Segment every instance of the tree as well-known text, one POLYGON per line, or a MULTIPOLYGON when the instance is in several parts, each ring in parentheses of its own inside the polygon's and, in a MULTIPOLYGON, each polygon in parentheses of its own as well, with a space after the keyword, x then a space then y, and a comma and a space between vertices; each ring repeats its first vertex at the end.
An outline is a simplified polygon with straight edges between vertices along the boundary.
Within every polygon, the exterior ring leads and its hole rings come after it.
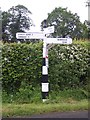
POLYGON ((10 14, 9 13, 4 11, 3 13, 2 11, 2 37, 3 41, 7 41, 9 38, 9 29, 8 31, 9 27, 9 25, 10 19, 9 21, 10 14))
POLYGON ((14 6, 7 11, 9 12, 3 12, 2 16, 3 16, 3 24, 7 24, 5 25, 3 25, 4 32, 5 31, 7 31, 6 27, 5 27, 6 25, 8 29, 8 36, 9 34, 8 39, 5 35, 3 39, 3 40, 6 39, 12 40, 10 41, 12 42, 16 42, 16 33, 19 32, 25 32, 25 30, 29 30, 31 28, 29 27, 33 25, 32 19, 30 17, 31 12, 24 6, 22 5, 16 5, 18 6, 14 6), (6 21, 6 23, 4 23, 5 19, 6 21))
MULTIPOLYGON (((59 7, 60 8, 55 8, 52 12, 48 14, 47 22, 47 26, 50 26, 54 24, 55 28, 55 32, 51 35, 54 37, 64 37, 69 36, 73 38, 78 38, 78 39, 83 37, 84 27, 86 26, 83 26, 83 25, 80 21, 79 17, 76 13, 74 14, 71 13, 71 11, 67 11, 67 8, 63 8, 59 7)), ((43 27, 43 22, 42 20, 41 27, 43 27)))

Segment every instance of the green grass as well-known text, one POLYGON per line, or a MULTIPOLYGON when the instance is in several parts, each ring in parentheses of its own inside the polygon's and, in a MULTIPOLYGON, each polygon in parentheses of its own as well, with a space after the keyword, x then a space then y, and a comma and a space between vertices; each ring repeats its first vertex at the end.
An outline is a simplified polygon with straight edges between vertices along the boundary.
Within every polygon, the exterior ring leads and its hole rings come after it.
POLYGON ((75 101, 71 99, 67 99, 69 100, 63 102, 63 101, 58 102, 60 103, 50 103, 50 101, 49 101, 45 103, 40 103, 34 104, 36 103, 24 104, 12 104, 14 103, 10 104, 5 104, 5 102, 2 106, 2 113, 3 117, 11 117, 26 116, 30 116, 35 114, 39 114, 51 112, 55 112, 66 111, 72 111, 83 110, 87 110, 88 108, 88 100, 85 99, 80 101, 75 101))
POLYGON ((68 90, 58 91, 54 91, 49 93, 49 100, 47 102, 43 103, 41 97, 41 92, 39 90, 35 90, 38 92, 33 92, 34 97, 33 95, 32 97, 31 95, 32 99, 27 99, 26 94, 24 94, 21 96, 20 97, 21 93, 19 96, 13 96, 12 101, 10 100, 10 96, 5 95, 4 94, 6 93, 1 94, 3 95, 2 96, 4 95, 5 96, 3 98, 2 111, 3 117, 14 117, 23 116, 27 116, 27 117, 35 114, 39 114, 51 112, 69 111, 86 110, 88 109, 88 98, 87 94, 85 94, 86 92, 81 91, 84 89, 79 88, 78 89, 68 90), (16 99, 17 97, 17 101, 16 99), (26 97, 26 101, 25 99, 26 97), (8 102, 9 100, 9 104, 8 102))

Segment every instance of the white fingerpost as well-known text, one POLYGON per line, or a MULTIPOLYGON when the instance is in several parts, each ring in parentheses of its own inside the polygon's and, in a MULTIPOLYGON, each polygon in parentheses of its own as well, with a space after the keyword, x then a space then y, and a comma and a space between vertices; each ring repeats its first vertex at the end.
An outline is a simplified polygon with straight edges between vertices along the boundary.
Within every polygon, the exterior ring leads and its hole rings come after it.
POLYGON ((48 66, 49 68, 48 61, 48 51, 53 45, 54 44, 70 44, 72 43, 72 39, 70 38, 48 38, 47 39, 46 34, 54 33, 54 26, 48 27, 46 29, 46 20, 45 22, 44 31, 42 32, 35 32, 21 33, 17 32, 19 33, 16 33, 16 38, 19 39, 43 39, 43 57, 42 72, 42 78, 41 82, 42 90, 42 98, 43 102, 47 101, 49 96, 49 89, 48 74, 48 66), (47 44, 51 44, 50 47, 48 46, 47 45, 47 44))

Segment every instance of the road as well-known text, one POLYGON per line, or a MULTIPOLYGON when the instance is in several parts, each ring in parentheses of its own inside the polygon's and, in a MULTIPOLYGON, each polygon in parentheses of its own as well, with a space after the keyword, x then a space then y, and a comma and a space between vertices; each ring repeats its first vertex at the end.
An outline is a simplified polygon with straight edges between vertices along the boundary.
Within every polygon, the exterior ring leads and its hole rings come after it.
POLYGON ((88 111, 84 110, 86 111, 74 111, 70 112, 72 111, 66 112, 54 112, 42 114, 29 116, 24 116, 22 117, 20 116, 12 118, 5 118, 1 120, 35 120, 36 117, 36 119, 39 118, 38 120, 43 120, 43 118, 46 118, 46 120, 51 120, 55 118, 58 118, 54 120, 90 120, 88 117, 89 113, 88 115, 88 111))
POLYGON ((88 111, 73 111, 71 112, 55 112, 44 114, 38 115, 34 115, 29 118, 88 118, 88 111))

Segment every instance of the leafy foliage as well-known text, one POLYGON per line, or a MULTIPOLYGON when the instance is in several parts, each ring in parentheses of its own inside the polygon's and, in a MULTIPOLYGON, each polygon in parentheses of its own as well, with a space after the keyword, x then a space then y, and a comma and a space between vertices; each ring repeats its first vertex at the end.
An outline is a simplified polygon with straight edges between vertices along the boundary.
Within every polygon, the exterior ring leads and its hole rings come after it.
MULTIPOLYGON (((52 36, 57 37, 65 37, 70 36, 70 37, 79 39, 82 38, 87 38, 88 36, 88 32, 87 32, 88 30, 85 24, 81 23, 79 17, 76 13, 74 14, 70 12, 72 11, 68 11, 67 8, 63 8, 59 7, 60 8, 55 8, 52 12, 48 14, 47 20, 47 24, 46 22, 47 26, 49 26, 54 25, 55 27, 55 33, 52 34, 52 36)), ((42 21, 41 25, 43 28, 43 22, 45 21, 42 21)))
POLYGON ((56 45, 55 47, 51 49, 49 53, 50 59, 49 57, 50 63, 49 61, 50 66, 49 71, 50 75, 49 73, 49 78, 51 85, 51 90, 56 89, 62 90, 70 88, 77 88, 86 84, 88 79, 88 69, 89 69, 88 65, 89 60, 88 49, 86 49, 80 45, 76 45, 72 44, 74 45, 66 46, 56 45), (54 84, 55 86, 52 85, 54 84), (55 87, 56 86, 58 87, 55 87))
MULTIPOLYGON (((30 91, 31 93, 36 87, 37 86, 41 85, 40 84, 42 73, 41 75, 42 59, 42 42, 38 43, 32 44, 24 44, 26 43, 20 44, 12 43, 14 44, 4 44, 2 50, 2 71, 3 79, 2 77, 3 90, 7 92, 9 94, 14 94, 18 92, 22 93, 22 91, 24 95, 24 90, 27 90, 29 86, 32 86, 30 91), (26 83, 24 85, 28 87, 24 87, 22 83, 26 83)), ((49 75, 50 89, 51 91, 56 90, 60 90, 77 88, 81 86, 83 87, 83 86, 87 84, 89 67, 88 68, 89 63, 88 62, 89 55, 88 51, 89 52, 87 48, 77 44, 66 46, 68 45, 57 45, 52 48, 49 52, 49 75)))
POLYGON ((2 52, 3 50, 2 55, 2 68, 3 80, 2 78, 3 84, 3 90, 4 88, 7 92, 11 93, 9 92, 13 92, 15 93, 20 87, 22 81, 24 81, 28 84, 33 86, 40 82, 41 73, 42 59, 42 51, 41 47, 42 47, 41 43, 33 44, 16 44, 12 43, 14 44, 5 44, 3 47, 2 52))
POLYGON ((9 21, 10 14, 9 13, 4 11, 3 13, 2 11, 2 39, 5 41, 7 41, 9 37, 8 29, 9 25, 8 27, 10 20, 9 21))
POLYGON ((22 5, 16 5, 18 6, 14 6, 7 11, 9 12, 2 12, 2 26, 3 30, 2 28, 3 34, 3 38, 2 36, 3 40, 4 41, 11 42, 9 41, 13 42, 16 42, 16 33, 19 32, 25 32, 25 30, 29 30, 31 25, 33 25, 32 19, 30 17, 31 12, 24 6, 22 5))

